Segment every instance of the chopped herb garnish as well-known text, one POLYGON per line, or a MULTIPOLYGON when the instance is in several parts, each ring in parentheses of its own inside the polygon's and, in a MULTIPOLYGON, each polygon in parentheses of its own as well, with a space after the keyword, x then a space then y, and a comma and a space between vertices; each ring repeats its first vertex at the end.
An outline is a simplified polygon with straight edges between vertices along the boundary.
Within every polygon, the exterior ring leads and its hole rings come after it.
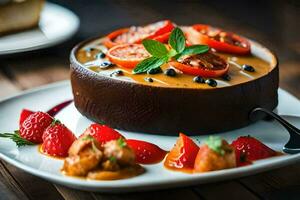
POLYGON ((94 140, 94 139, 91 135, 87 135, 82 138, 83 141, 90 140, 94 140))
POLYGON ((121 137, 117 140, 117 144, 122 148, 126 146, 127 144, 125 140, 121 137))
POLYGON ((206 45, 194 45, 187 47, 185 45, 186 40, 184 34, 180 28, 175 28, 171 33, 169 39, 169 44, 171 47, 169 51, 164 44, 158 41, 147 39, 143 40, 143 44, 145 48, 152 56, 152 57, 147 58, 142 61, 134 68, 133 73, 138 74, 147 72, 153 69, 159 68, 162 65, 166 63, 171 59, 178 59, 184 55, 188 55, 199 54, 207 52, 210 48, 206 45))
POLYGON ((212 150, 221 155, 224 155, 225 154, 225 150, 222 147, 222 139, 218 136, 210 136, 205 140, 205 144, 212 150))
POLYGON ((112 156, 111 155, 108 159, 110 160, 108 161, 115 162, 117 161, 116 157, 112 156))

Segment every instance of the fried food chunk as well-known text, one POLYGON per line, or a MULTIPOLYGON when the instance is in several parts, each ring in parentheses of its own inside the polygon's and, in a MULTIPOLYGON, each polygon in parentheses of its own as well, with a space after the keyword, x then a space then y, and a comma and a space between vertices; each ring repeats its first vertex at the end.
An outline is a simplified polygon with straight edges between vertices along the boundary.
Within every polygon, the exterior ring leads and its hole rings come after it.
POLYGON ((196 157, 195 163, 194 166, 194 172, 205 172, 219 170, 236 167, 236 161, 234 149, 224 140, 211 136, 214 138, 208 139, 211 141, 205 142, 207 143, 202 146, 201 146, 196 157))
POLYGON ((75 176, 85 176, 91 170, 95 169, 101 161, 103 157, 103 152, 102 154, 101 148, 98 142, 90 136, 86 136, 78 139, 73 143, 69 150, 69 157, 66 158, 63 166, 62 171, 68 175, 75 176))
POLYGON ((110 141, 104 144, 104 155, 106 159, 113 159, 119 164, 122 166, 127 166, 136 164, 135 163, 135 155, 132 149, 127 145, 125 140, 122 138, 121 138, 117 140, 110 141))

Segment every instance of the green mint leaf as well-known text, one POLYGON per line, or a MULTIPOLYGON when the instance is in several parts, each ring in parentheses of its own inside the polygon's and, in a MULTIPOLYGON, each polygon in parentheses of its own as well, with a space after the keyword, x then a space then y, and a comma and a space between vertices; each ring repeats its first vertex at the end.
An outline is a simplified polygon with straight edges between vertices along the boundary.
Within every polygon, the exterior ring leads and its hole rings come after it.
POLYGON ((171 58, 177 55, 178 55, 176 51, 177 50, 171 49, 170 50, 167 55, 170 59, 171 58))
POLYGON ((210 136, 205 140, 205 144, 208 145, 209 148, 217 153, 221 155, 224 155, 226 150, 222 149, 222 139, 218 136, 210 136))
POLYGON ((163 57, 167 55, 168 51, 165 45, 164 44, 159 42, 155 40, 145 39, 142 43, 146 50, 153 56, 159 58, 163 57))
POLYGON ((169 58, 166 56, 161 58, 153 57, 152 57, 145 59, 139 63, 138 64, 135 68, 134 67, 133 73, 137 74, 142 73, 144 73, 151 69, 154 69, 159 67, 167 62, 169 58))
POLYGON ((208 52, 210 48, 208 47, 210 46, 204 45, 191 45, 193 46, 186 47, 181 53, 176 55, 175 58, 175 59, 179 59, 181 56, 186 55, 200 54, 208 52))
POLYGON ((209 51, 209 46, 205 45, 191 45, 193 46, 186 47, 181 53, 182 55, 186 55, 199 54, 205 53, 209 51))
POLYGON ((181 53, 185 48, 185 38, 184 34, 181 29, 177 27, 178 28, 173 29, 173 30, 170 35, 169 39, 169 43, 174 50, 176 50, 177 53, 181 53))

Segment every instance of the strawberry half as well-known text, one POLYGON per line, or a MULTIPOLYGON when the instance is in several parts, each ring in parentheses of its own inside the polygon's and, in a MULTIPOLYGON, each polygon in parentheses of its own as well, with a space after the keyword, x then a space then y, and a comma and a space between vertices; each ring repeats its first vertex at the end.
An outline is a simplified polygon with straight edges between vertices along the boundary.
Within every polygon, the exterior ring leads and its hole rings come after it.
POLYGON ((124 138, 120 133, 113 129, 105 125, 98 124, 94 123, 89 126, 82 135, 83 136, 89 135, 93 137, 101 144, 103 144, 107 142, 112 140, 116 140, 120 138, 124 138))
POLYGON ((23 109, 21 112, 19 120, 19 126, 21 126, 24 121, 32 114, 35 112, 27 109, 23 109))
POLYGON ((28 116, 20 126, 19 133, 21 137, 33 143, 34 143, 38 144, 43 142, 43 140, 42 138, 44 130, 53 122, 53 118, 48 114, 43 112, 36 112, 28 116))
POLYGON ((59 122, 60 121, 56 121, 50 125, 44 132, 43 137, 42 151, 47 154, 53 156, 65 157, 68 156, 68 151, 73 142, 76 140, 76 136, 64 125, 59 122))
POLYGON ((250 136, 242 136, 233 141, 231 145, 233 147, 234 147, 236 155, 237 163, 239 166, 250 161, 253 161, 270 157, 275 156, 277 153, 273 150, 255 138, 250 136))
POLYGON ((131 149, 132 148, 135 153, 137 163, 144 164, 154 164, 159 162, 163 160, 167 152, 162 149, 158 146, 149 142, 138 140, 133 139, 129 139, 125 141, 131 149))

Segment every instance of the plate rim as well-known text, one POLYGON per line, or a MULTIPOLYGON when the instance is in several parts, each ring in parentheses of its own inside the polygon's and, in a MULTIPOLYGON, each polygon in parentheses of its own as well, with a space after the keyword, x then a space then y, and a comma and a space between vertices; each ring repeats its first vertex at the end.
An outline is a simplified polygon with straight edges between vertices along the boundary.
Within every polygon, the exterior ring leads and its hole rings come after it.
MULTIPOLYGON (((0 152, 0 158, 21 170, 38 177, 72 188, 87 191, 99 191, 107 193, 144 191, 149 190, 180 187, 206 183, 242 177, 259 173, 265 171, 267 171, 285 166, 300 160, 300 154, 290 155, 282 159, 277 159, 271 162, 258 163, 254 165, 239 168, 227 169, 225 175, 223 170, 207 173, 203 173, 200 175, 194 174, 190 176, 182 177, 178 180, 174 179, 170 180, 153 180, 150 182, 144 182, 140 183, 133 181, 125 182, 120 179, 116 185, 114 181, 88 181, 65 176, 61 176, 50 172, 44 171, 37 169, 9 156, 2 152, 0 152)), ((36 93, 40 91, 71 86, 69 80, 65 80, 63 81, 57 82, 41 86, 31 89, 19 92, 16 94, 0 99, 0 104, 16 98, 36 93)), ((293 118, 297 116, 289 116, 293 118)), ((177 174, 181 172, 173 172, 177 174)))
MULTIPOLYGON (((74 23, 75 24, 73 29, 70 33, 65 35, 61 37, 58 37, 53 40, 48 40, 45 42, 39 43, 39 44, 28 47, 15 49, 1 50, 0 51, 0 56, 10 55, 20 53, 28 52, 49 47, 54 46, 63 42, 67 40, 73 36, 78 30, 80 25, 80 20, 79 18, 74 12, 67 8, 63 6, 59 5, 55 3, 50 2, 46 1, 48 2, 45 2, 44 9, 47 7, 53 7, 57 9, 64 10, 67 14, 68 15, 73 17, 74 23)), ((31 31, 30 29, 26 31, 31 31)), ((20 34, 22 32, 21 30, 20 34)), ((11 34, 12 35, 15 33, 11 34)))

